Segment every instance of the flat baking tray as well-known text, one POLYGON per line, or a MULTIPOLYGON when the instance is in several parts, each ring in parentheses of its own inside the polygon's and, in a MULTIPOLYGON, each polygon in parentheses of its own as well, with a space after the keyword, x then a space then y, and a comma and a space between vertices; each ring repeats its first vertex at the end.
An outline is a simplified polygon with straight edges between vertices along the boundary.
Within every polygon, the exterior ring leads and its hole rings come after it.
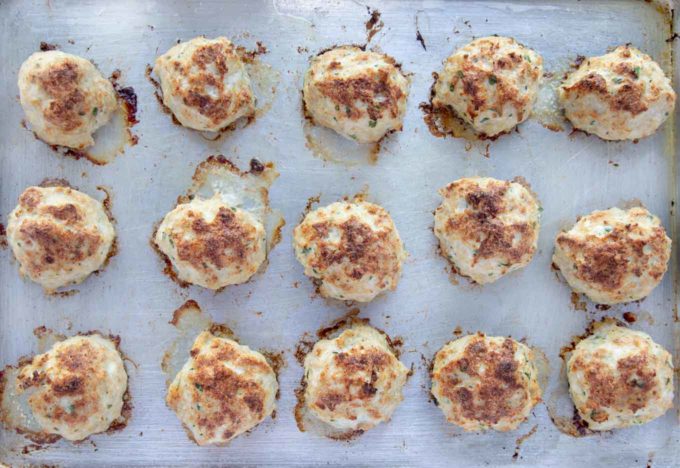
POLYGON ((677 247, 663 283, 644 301, 599 312, 590 304, 584 312, 572 304, 569 288, 550 270, 553 239, 558 231, 592 210, 639 200, 660 216, 678 246, 677 225, 673 205, 677 197, 676 117, 655 135, 636 143, 608 143, 580 133, 551 132, 532 119, 517 131, 488 144, 466 145, 466 140, 434 138, 427 130, 419 104, 428 99, 432 73, 454 49, 475 37, 492 34, 510 35, 543 54, 546 68, 561 74, 577 55, 600 55, 609 47, 629 42, 647 52, 672 73, 671 14, 660 4, 632 0, 554 1, 381 1, 367 6, 359 2, 297 0, 230 2, 215 0, 17 1, 0 1, 0 212, 4 221, 24 188, 50 176, 64 178, 90 194, 101 184, 111 188, 121 250, 104 272, 89 279, 70 297, 48 297, 34 284, 20 280, 9 250, 0 251, 0 363, 4 366, 38 350, 32 330, 41 325, 65 333, 96 329, 122 336, 121 347, 137 365, 129 365, 134 410, 129 426, 119 433, 95 436, 83 444, 58 443, 37 449, 16 434, 0 431, 0 460, 9 464, 51 464, 70 466, 260 465, 581 466, 672 466, 680 460, 680 432, 676 410, 645 426, 576 439, 557 430, 549 415, 550 400, 561 379, 559 351, 593 319, 630 311, 639 316, 635 326, 678 355, 677 297, 677 247), (415 370, 405 389, 405 399, 391 420, 348 444, 297 431, 293 415, 294 393, 303 372, 292 354, 304 332, 313 332, 348 312, 347 306, 317 298, 293 255, 290 235, 310 196, 319 195, 323 204, 365 190, 391 213, 410 254, 397 290, 361 308, 361 315, 404 342, 402 359, 415 370), (248 283, 217 294, 197 288, 182 289, 162 273, 162 264, 148 244, 154 223, 172 208, 178 195, 185 192, 197 163, 220 152, 244 168, 252 157, 275 162, 281 174, 271 190, 272 206, 282 210, 287 221, 281 244, 272 251, 267 271, 248 283), (280 376, 281 393, 277 417, 223 448, 200 448, 189 441, 174 414, 164 405, 165 379, 160 367, 162 355, 177 334, 169 322, 173 311, 191 297, 217 322, 224 322, 251 347, 284 350, 287 363, 280 376), (413 76, 404 131, 387 138, 375 164, 344 165, 325 161, 307 149, 300 103, 301 82, 311 55, 334 44, 366 42, 369 11, 376 7, 384 24, 368 44, 394 56, 413 76), (58 156, 23 127, 16 78, 21 63, 42 41, 59 44, 63 50, 93 59, 107 76, 118 67, 123 85, 134 87, 139 97, 138 143, 106 167, 58 156), (270 52, 260 57, 282 75, 271 110, 249 126, 213 142, 176 125, 160 110, 144 68, 175 42, 199 35, 224 35, 251 49, 260 40, 270 52), (454 328, 522 338, 544 351, 552 367, 545 400, 516 432, 464 434, 450 426, 428 396, 428 361, 440 346, 452 339, 454 328), (538 253, 528 267, 484 288, 450 280, 446 262, 437 255, 431 215, 439 200, 436 190, 456 178, 475 175, 526 178, 540 197, 544 210, 538 253))

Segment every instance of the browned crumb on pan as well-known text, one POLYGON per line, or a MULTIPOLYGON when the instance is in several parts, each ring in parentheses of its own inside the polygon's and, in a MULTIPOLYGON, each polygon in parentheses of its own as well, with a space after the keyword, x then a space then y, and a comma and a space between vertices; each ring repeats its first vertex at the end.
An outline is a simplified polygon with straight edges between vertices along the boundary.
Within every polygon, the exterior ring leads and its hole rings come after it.
POLYGON ((423 49, 423 50, 427 51, 427 49, 424 38, 423 37, 419 28, 419 20, 417 12, 415 18, 416 35, 416 39, 421 45, 423 49))
POLYGON ((56 50, 60 49, 58 44, 50 43, 43 41, 41 41, 39 45, 39 50, 43 52, 56 50))
POLYGON ((571 292, 571 304, 575 311, 581 311, 585 312, 587 310, 586 303, 586 302, 581 300, 581 295, 575 292, 571 292))
POLYGON ((186 314, 196 310, 200 311, 201 309, 197 302, 192 299, 190 299, 185 302, 173 312, 172 319, 168 323, 176 327, 177 327, 180 322, 186 314))
POLYGON ((515 450, 513 456, 512 455, 513 460, 517 460, 520 456, 520 450, 523 443, 537 432, 538 426, 536 423, 526 434, 521 436, 516 439, 516 443, 515 450))
POLYGON ((624 312, 623 315, 623 319, 628 323, 633 323, 637 321, 637 316, 635 313, 631 312, 624 312))
POLYGON ((6 229, 3 223, 0 223, 0 249, 4 249, 8 247, 8 243, 7 238, 6 229))
POLYGON ((381 19, 381 15, 380 11, 376 9, 372 9, 368 6, 366 6, 367 11, 370 16, 365 24, 366 34, 366 42, 369 43, 375 35, 384 27, 384 23, 381 19))
POLYGON ((256 41, 256 48, 253 50, 248 50, 244 47, 240 46, 236 48, 237 53, 241 58, 244 63, 253 63, 258 56, 268 53, 268 48, 260 41, 256 41))

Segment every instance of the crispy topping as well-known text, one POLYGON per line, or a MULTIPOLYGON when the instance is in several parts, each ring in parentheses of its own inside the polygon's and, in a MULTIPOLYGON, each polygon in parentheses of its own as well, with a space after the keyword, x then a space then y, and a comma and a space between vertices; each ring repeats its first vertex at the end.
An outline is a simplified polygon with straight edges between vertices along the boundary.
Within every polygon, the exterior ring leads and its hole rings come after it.
POLYGON ((186 219, 181 222, 182 226, 171 235, 177 250, 177 254, 180 260, 188 262, 198 269, 208 269, 207 263, 212 264, 215 268, 222 269, 230 264, 243 262, 254 247, 253 242, 256 231, 255 227, 240 221, 232 210, 222 206, 212 222, 206 222, 200 214, 192 211, 188 211, 186 219), (189 230, 195 234, 189 239, 185 239, 182 233, 189 230))
MULTIPOLYGON (((335 354, 334 363, 338 370, 332 373, 333 381, 330 390, 320 392, 313 404, 323 410, 335 411, 336 406, 358 400, 371 400, 378 391, 375 385, 379 378, 379 374, 388 369, 393 360, 392 356, 375 348, 361 348, 335 354), (342 390, 335 390, 338 386, 342 390)), ((328 372, 322 375, 330 375, 328 372)))
POLYGON ((477 336, 466 347, 462 358, 451 361, 438 374, 444 396, 459 406, 463 417, 492 424, 496 424, 502 419, 514 416, 519 408, 523 407, 529 397, 517 373, 518 364, 514 359, 516 344, 510 339, 505 339, 501 347, 489 346, 482 336, 477 336), (462 385, 461 373, 475 379, 479 383, 472 390, 462 385))
POLYGON ((334 264, 340 264, 346 261, 351 264, 350 276, 355 279, 359 279, 368 274, 381 272, 384 266, 394 261, 394 252, 385 246, 390 233, 386 231, 375 232, 355 217, 352 217, 338 226, 341 237, 339 244, 325 242, 330 230, 337 226, 327 221, 316 223, 311 226, 313 231, 310 241, 319 243, 319 253, 311 261, 311 267, 323 270, 334 264))
POLYGON ((82 117, 86 115, 85 102, 85 97, 79 88, 81 76, 77 65, 70 61, 65 61, 57 65, 51 67, 37 77, 41 85, 51 100, 48 107, 44 112, 46 120, 66 131, 72 131, 82 125, 82 117))
POLYGON ((45 212, 49 214, 58 220, 63 221, 68 225, 74 224, 81 220, 82 218, 76 206, 70 203, 64 205, 58 206, 50 205, 45 208, 45 212))
POLYGON ((24 191, 21 195, 19 199, 19 203, 21 207, 25 208, 29 211, 32 211, 39 204, 42 199, 42 196, 39 190, 33 187, 30 187, 24 191))
POLYGON ((450 187, 454 190, 460 186, 470 209, 461 214, 454 214, 447 220, 446 231, 460 233, 464 241, 478 243, 474 258, 473 266, 480 259, 499 257, 509 262, 518 262, 526 255, 533 251, 534 227, 526 222, 522 223, 506 224, 498 216, 508 209, 504 200, 505 195, 510 186, 510 182, 496 182, 483 189, 476 185, 467 186, 456 183, 450 187))
POLYGON ((354 120, 361 119, 363 111, 358 103, 366 104, 366 111, 372 120, 377 120, 387 111, 393 119, 399 115, 399 101, 403 96, 402 90, 397 86, 391 83, 389 71, 381 68, 377 70, 367 69, 364 76, 346 79, 338 78, 329 79, 317 84, 321 93, 340 105, 344 106, 348 117, 354 120))
POLYGON ((665 232, 661 226, 654 227, 649 235, 641 235, 641 230, 638 224, 629 224, 622 226, 612 226, 612 230, 605 238, 594 235, 589 235, 583 238, 579 238, 568 233, 559 234, 556 241, 558 246, 568 252, 573 257, 573 266, 577 277, 586 282, 597 285, 601 289, 605 291, 615 291, 623 287, 626 279, 630 274, 640 277, 644 274, 648 275, 656 280, 660 280, 666 269, 666 262, 653 262, 653 258, 664 258, 667 244, 665 232))
MULTIPOLYGON (((456 70, 456 74, 451 72, 450 82, 445 85, 453 93, 457 86, 464 98, 465 113, 473 120, 479 115, 490 110, 500 114, 507 104, 511 104, 515 109, 518 121, 523 121, 525 112, 530 102, 530 96, 522 94, 513 79, 507 76, 514 70, 524 79, 535 82, 540 76, 540 64, 533 64, 515 51, 505 53, 500 51, 502 42, 496 38, 484 40, 475 41, 457 52, 450 58, 446 69, 456 70), (481 65, 490 62, 490 66, 481 65)), ((519 47, 510 39, 508 46, 513 47, 519 47)), ((446 102, 451 98, 439 97, 446 102)), ((463 108, 457 110, 463 113, 463 108)))
POLYGON ((239 93, 233 93, 228 90, 225 84, 226 77, 229 72, 228 61, 235 53, 232 46, 228 47, 221 43, 214 43, 200 47, 193 53, 190 63, 184 66, 176 60, 173 65, 180 75, 188 78, 188 89, 183 89, 186 84, 179 82, 175 84, 174 93, 183 97, 183 101, 185 105, 196 108, 200 113, 216 124, 230 116, 232 106, 238 108, 250 102, 251 97, 247 90, 243 90, 239 93), (194 71, 192 67, 197 67, 199 71, 194 71))
POLYGON ((25 249, 26 262, 21 265, 33 276, 38 276, 45 270, 68 270, 74 265, 94 255, 102 242, 102 237, 86 230, 73 231, 60 228, 52 223, 27 220, 21 224, 19 231, 19 238, 29 246, 35 246, 35 249, 25 249))
POLYGON ((645 407, 650 394, 656 394, 660 390, 656 384, 656 372, 648 362, 648 356, 645 352, 634 355, 618 360, 616 365, 617 373, 607 367, 580 357, 576 358, 572 365, 572 369, 582 370, 588 387, 588 399, 585 407, 590 413, 592 419, 600 423, 608 420, 608 413, 601 408, 625 410, 635 413, 640 409, 645 407))
POLYGON ((33 411, 38 411, 42 416, 59 423, 75 427, 86 424, 92 416, 103 411, 101 404, 97 387, 106 371, 102 368, 103 362, 103 356, 102 351, 97 349, 88 341, 81 340, 71 344, 60 347, 56 353, 55 364, 60 372, 50 371, 49 375, 45 369, 50 353, 38 356, 33 361, 31 365, 34 369, 32 373, 21 373, 18 378, 21 386, 24 390, 30 387, 38 387, 37 391, 28 398, 33 411))
POLYGON ((648 107, 643 97, 644 91, 644 86, 640 83, 636 83, 631 80, 638 78, 635 72, 628 64, 621 63, 617 65, 618 73, 632 73, 633 77, 628 76, 625 83, 618 88, 614 94, 609 92, 605 79, 600 75, 593 72, 571 86, 563 88, 567 93, 574 92, 580 94, 597 93, 609 106, 612 111, 627 111, 635 115, 639 114, 646 111, 648 107))
MULTIPOLYGON (((253 377, 256 372, 273 372, 265 362, 250 356, 246 356, 230 343, 221 339, 213 339, 210 344, 210 348, 206 351, 194 346, 190 352, 193 359, 192 368, 189 374, 185 377, 189 381, 185 384, 191 394, 192 408, 196 410, 195 423, 204 439, 221 438, 225 442, 241 431, 251 421, 259 421, 265 417, 265 403, 267 396, 265 390, 253 377), (242 373, 232 370, 225 362, 248 369, 242 373), (218 431, 225 427, 224 432, 220 435, 218 431)), ((176 388, 169 393, 168 402, 175 409, 185 397, 176 388)))

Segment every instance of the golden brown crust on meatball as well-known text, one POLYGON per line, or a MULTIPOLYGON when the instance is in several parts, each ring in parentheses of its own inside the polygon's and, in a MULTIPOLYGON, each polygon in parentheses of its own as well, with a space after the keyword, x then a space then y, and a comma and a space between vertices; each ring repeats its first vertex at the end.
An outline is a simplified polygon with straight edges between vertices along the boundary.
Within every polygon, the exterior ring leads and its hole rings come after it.
POLYGON ((305 376, 296 415, 301 430, 318 430, 322 435, 339 439, 351 438, 389 419, 402 400, 402 388, 408 376, 408 370, 396 356, 389 340, 383 333, 360 322, 354 322, 350 328, 346 329, 335 338, 321 339, 304 358, 305 376))
POLYGON ((187 429, 190 437, 200 445, 214 444, 222 445, 258 424, 272 412, 275 406, 274 401, 278 388, 274 371, 262 355, 229 339, 216 336, 210 331, 205 331, 198 336, 190 351, 191 358, 178 374, 168 390, 166 401, 169 407, 174 410, 187 429))
MULTIPOLYGON (((557 238, 556 243, 563 248, 581 251, 582 259, 576 263, 577 276, 584 281, 596 284, 604 291, 614 292, 621 287, 625 278, 628 274, 629 258, 634 258, 636 263, 646 263, 646 258, 653 256, 663 256, 666 248, 666 235, 663 227, 656 227, 650 238, 642 239, 629 239, 630 233, 634 232, 637 227, 633 225, 627 225, 622 228, 614 228, 607 242, 594 236, 584 240, 576 240, 568 237, 561 233, 557 238), (645 246, 651 248, 649 252, 645 253, 645 246)), ((653 279, 658 280, 665 274, 666 264, 659 264, 650 268, 647 272, 653 279)), ((639 269, 635 269, 632 273, 640 275, 639 269)))
POLYGON ((80 282, 90 273, 104 265, 113 248, 115 233, 107 213, 102 204, 85 194, 68 187, 29 187, 20 196, 18 205, 10 215, 8 227, 8 237, 14 253, 21 265, 21 273, 41 284, 50 291, 69 284, 80 282))
POLYGON ((249 251, 257 247, 249 240, 255 236, 256 230, 254 226, 236 222, 236 216, 230 208, 221 207, 214 220, 209 223, 204 220, 203 216, 190 211, 184 221, 175 229, 191 231, 193 235, 191 240, 187 240, 178 232, 173 235, 179 259, 191 263, 195 268, 200 269, 208 262, 218 268, 222 268, 229 263, 237 261, 247 256, 249 251))
POLYGON ((19 240, 27 244, 37 244, 38 248, 35 252, 26 252, 25 257, 25 262, 21 265, 29 276, 39 276, 47 270, 62 270, 95 254, 103 239, 99 234, 82 231, 78 232, 62 229, 49 222, 42 222, 28 221, 21 224, 19 231, 19 240))
POLYGON ((625 328, 610 320, 595 324, 592 335, 579 341, 569 357, 567 364, 567 372, 571 395, 578 412, 592 430, 607 430, 645 423, 660 416, 673 405, 673 368, 671 355, 646 334, 625 328))
POLYGON ((47 433, 60 435, 69 440, 81 440, 89 435, 109 429, 121 415, 124 405, 124 396, 127 386, 127 376, 116 342, 97 334, 73 337, 55 344, 49 352, 34 357, 20 372, 17 377, 17 387, 20 392, 35 389, 27 398, 34 417, 47 433))
POLYGON ((154 72, 159 77, 163 103, 183 126, 201 131, 215 132, 225 130, 242 117, 252 117, 255 112, 255 101, 249 75, 245 68, 241 51, 225 37, 211 39, 197 37, 189 41, 179 43, 155 60, 154 72))
POLYGON ((511 38, 494 36, 479 38, 461 47, 446 60, 443 71, 436 76, 432 91, 432 110, 441 113, 448 109, 471 126, 480 137, 492 138, 509 131, 528 118, 536 98, 539 83, 542 77, 542 58, 532 50, 521 45, 511 38))
POLYGON ((487 337, 480 333, 451 342, 443 347, 435 357, 432 376, 433 384, 432 391, 440 407, 449 421, 462 427, 467 430, 483 430, 491 428, 496 430, 505 431, 514 429, 525 420, 532 407, 541 400, 541 391, 537 381, 538 375, 533 359, 533 353, 528 347, 509 338, 487 337))
POLYGON ((311 65, 305 75, 303 87, 303 101, 305 116, 316 124, 330 128, 342 135, 362 143, 378 142, 387 134, 402 129, 407 97, 409 90, 409 82, 396 62, 392 57, 355 46, 339 46, 325 51, 313 58, 311 65))
POLYGON ((348 300, 369 301, 382 291, 395 288, 401 273, 402 262, 405 255, 402 244, 391 218, 386 210, 378 205, 362 201, 353 203, 347 202, 337 202, 310 212, 294 231, 294 240, 297 258, 305 267, 305 273, 321 282, 320 291, 325 296, 348 300))
POLYGON ((643 208, 638 207, 625 211, 615 208, 603 211, 597 211, 579 220, 572 229, 558 234, 555 243, 555 253, 553 261, 562 272, 569 283, 577 292, 584 293, 596 302, 607 304, 637 300, 649 294, 655 285, 659 283, 665 274, 670 256, 670 246, 671 242, 659 220, 643 208))
POLYGON ((178 61, 172 62, 175 69, 183 76, 189 76, 190 87, 186 90, 177 85, 174 92, 183 97, 183 102, 188 106, 196 108, 201 114, 209 118, 213 123, 217 124, 228 117, 230 106, 239 107, 249 105, 252 100, 252 94, 243 89, 237 94, 225 91, 224 80, 229 70, 227 63, 227 57, 237 60, 236 48, 232 45, 221 42, 216 42, 197 48, 193 53, 189 64, 185 65, 178 61), (190 75, 191 67, 196 67, 201 71, 196 74, 190 75), (216 91, 217 96, 213 97, 213 87, 216 91), (217 73, 207 71, 212 68, 217 73))
POLYGON ((435 222, 434 231, 440 242, 441 253, 452 262, 457 272, 481 284, 492 282, 504 275, 528 264, 536 251, 539 228, 539 217, 540 207, 536 198, 524 180, 520 178, 504 181, 490 178, 472 177, 457 180, 440 190, 443 201, 435 212, 435 222))
POLYGON ((656 62, 630 45, 619 46, 613 51, 602 56, 585 58, 579 65, 578 69, 571 73, 559 89, 559 98, 565 109, 565 114, 575 127, 608 140, 635 139, 651 135, 666 119, 674 107, 676 96, 669 80, 656 62))
MULTIPOLYGON (((391 118, 397 118, 399 114, 399 101, 404 95, 401 88, 393 84, 387 71, 367 69, 362 77, 345 79, 341 78, 331 79, 317 84, 322 93, 338 104, 344 106, 348 118, 355 120, 363 117, 364 111, 355 105, 359 102, 366 103, 366 112, 371 120, 378 120, 387 112, 391 118), (380 105, 375 104, 380 100, 380 105)), ((385 60, 396 66, 395 60, 390 57, 385 60)), ((339 63, 332 62, 331 65, 339 63)))
POLYGON ((81 150, 94 144, 92 135, 101 127, 107 123, 118 108, 118 100, 112 83, 103 77, 91 62, 83 58, 55 50, 33 53, 21 66, 18 77, 21 104, 31 128, 37 137, 52 145, 59 145, 81 150))
POLYGON ((82 115, 90 109, 84 109, 85 99, 79 88, 80 76, 78 66, 70 61, 64 61, 58 65, 48 69, 38 76, 38 80, 51 99, 50 105, 43 113, 46 120, 66 131, 72 131, 83 124, 82 115))
POLYGON ((478 249, 475 254, 475 259, 501 256, 512 262, 518 261, 528 253, 533 252, 534 248, 530 233, 534 228, 527 223, 521 223, 506 225, 497 221, 497 215, 506 209, 503 198, 509 186, 509 181, 493 184, 490 190, 474 189, 466 194, 465 198, 474 211, 472 216, 463 216, 449 219, 448 226, 453 229, 461 230, 468 239, 482 240, 478 249), (519 244, 513 246, 513 239, 518 235, 521 240, 519 244))

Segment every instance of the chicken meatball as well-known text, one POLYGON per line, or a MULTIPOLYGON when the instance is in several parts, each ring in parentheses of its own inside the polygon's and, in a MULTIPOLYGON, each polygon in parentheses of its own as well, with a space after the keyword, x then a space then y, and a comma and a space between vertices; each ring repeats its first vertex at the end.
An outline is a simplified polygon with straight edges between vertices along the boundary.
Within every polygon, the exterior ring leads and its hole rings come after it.
POLYGON ((18 206, 10 213, 7 228, 7 239, 20 266, 20 274, 41 285, 47 292, 52 292, 61 287, 82 282, 93 272, 99 270, 105 264, 111 253, 115 237, 115 230, 102 203, 83 193, 69 187, 39 187, 34 186, 26 189, 20 196, 18 206))
POLYGON ((31 128, 40 139, 51 145, 59 145, 76 149, 83 149, 94 145, 93 133, 108 122, 118 107, 116 94, 110 81, 104 78, 92 63, 86 59, 59 51, 54 50, 33 53, 21 66, 18 77, 21 104, 31 128))
POLYGON ((509 338, 501 337, 488 337, 480 333, 455 340, 442 347, 435 355, 432 374, 432 394, 448 421, 468 431, 482 431, 490 429, 501 431, 513 430, 526 420, 533 407, 541 400, 542 392, 538 382, 538 372, 533 351, 527 346, 509 338))
POLYGON ((338 434, 351 435, 361 433, 389 420, 394 411, 403 399, 402 389, 410 372, 395 355, 384 334, 369 326, 362 324, 355 324, 333 339, 324 339, 317 342, 304 360, 305 383, 304 400, 305 408, 311 414, 338 434))
POLYGON ((306 113, 315 124, 330 128, 345 137, 353 139, 361 143, 377 142, 391 132, 402 129, 410 83, 392 57, 375 52, 367 51, 355 46, 342 46, 327 51, 315 57, 304 78, 303 96, 306 113))
POLYGON ((258 352, 227 338, 216 336, 208 331, 203 331, 196 339, 190 351, 190 358, 176 376, 168 389, 165 402, 175 412, 193 440, 199 445, 224 445, 234 438, 258 425, 274 411, 278 385, 276 374, 264 356, 258 352))
POLYGON ((494 37, 479 38, 460 48, 446 60, 443 71, 437 76, 433 89, 432 104, 434 108, 449 108, 476 132, 482 136, 491 138, 510 131, 529 117, 536 99, 539 87, 543 74, 542 57, 532 50, 523 46, 510 37, 494 37))
POLYGON ((572 399, 579 414, 592 430, 603 431, 642 424, 661 416, 673 406, 673 376, 674 370, 670 353, 653 341, 650 335, 605 322, 598 325, 591 336, 582 340, 576 345, 567 362, 567 375, 572 399))
POLYGON ((255 115, 255 100, 249 76, 236 47, 227 39, 223 37, 212 39, 198 37, 186 42, 177 44, 164 54, 156 59, 154 72, 159 78, 164 105, 169 109, 183 126, 201 131, 217 132, 226 128, 240 118, 255 115))
POLYGON ((308 213, 300 224, 294 229, 294 246, 297 259, 304 267, 306 275, 314 279, 322 296, 342 300, 352 300, 362 302, 368 302, 384 291, 396 289, 406 254, 397 230, 388 212, 380 206, 365 201, 347 202, 336 202, 308 213))
POLYGON ((28 401, 33 416, 45 433, 58 435, 68 440, 75 441, 84 439, 91 435, 105 431, 116 421, 121 418, 128 379, 122 359, 115 342, 98 334, 83 336, 76 336, 57 343, 46 353, 35 356, 32 361, 21 369, 17 379, 17 385, 20 392, 31 391, 28 401))
POLYGON ((575 128, 594 134, 605 140, 621 140, 642 138, 653 134, 673 111, 676 97, 670 81, 657 63, 634 47, 627 45, 618 47, 612 52, 602 56, 585 58, 576 71, 572 72, 559 89, 559 99, 564 108, 565 115, 575 128))
POLYGON ((540 206, 536 198, 522 179, 502 181, 491 178, 474 177, 461 179, 453 182, 439 191, 444 200, 435 212, 434 232, 439 240, 441 253, 452 263, 457 272, 480 284, 492 283, 509 272, 525 267, 531 260, 536 250, 540 225, 540 206))
POLYGON ((671 251, 671 242, 658 218, 640 206, 625 210, 614 208, 603 211, 596 211, 579 219, 570 230, 557 234, 553 262, 574 291, 588 296, 593 302, 608 305, 638 300, 648 296, 661 281, 666 271, 671 251))
POLYGON ((195 198, 188 203, 180 204, 166 215, 155 234, 155 243, 159 250, 166 255, 176 272, 177 277, 182 281, 215 290, 230 285, 244 283, 256 273, 266 258, 267 253, 265 229, 261 221, 248 211, 229 205, 219 195, 208 199, 195 198))

